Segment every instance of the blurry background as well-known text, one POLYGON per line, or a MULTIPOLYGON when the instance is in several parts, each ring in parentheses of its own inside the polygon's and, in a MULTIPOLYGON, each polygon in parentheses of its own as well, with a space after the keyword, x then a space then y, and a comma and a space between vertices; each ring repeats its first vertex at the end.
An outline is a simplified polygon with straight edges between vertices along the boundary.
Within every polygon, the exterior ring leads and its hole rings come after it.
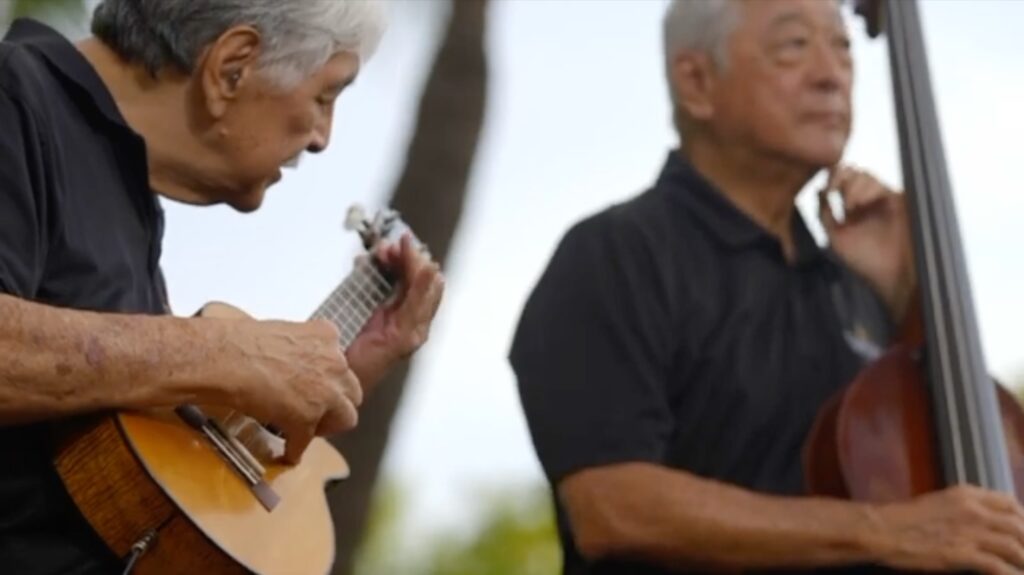
MULTIPOLYGON (((376 56, 339 101, 331 148, 286 175, 259 212, 243 216, 225 208, 198 209, 165 202, 168 223, 163 262, 176 314, 190 314, 209 299, 229 301, 262 318, 305 319, 348 271, 359 242, 341 227, 346 207, 357 201, 372 209, 392 202, 444 261, 449 285, 430 340, 406 372, 398 373, 367 402, 358 433, 337 441, 354 467, 354 477, 331 495, 339 533, 339 574, 557 574, 560 562, 546 486, 532 450, 506 354, 520 309, 561 235, 571 223, 596 210, 640 192, 653 181, 675 140, 662 70, 659 27, 666 0, 491 0, 485 12, 480 3, 443 0, 390 0, 391 25, 376 56)), ((1017 28, 1024 19, 1024 3, 1007 0, 923 0, 922 7, 933 78, 987 358, 994 373, 1017 389, 1024 383, 1024 347, 1018 335, 1024 320, 1023 195, 1017 168, 1024 131, 1024 43, 1017 28)), ((901 180, 884 42, 866 39, 860 21, 851 19, 858 76, 855 92, 856 122, 847 158, 897 186, 901 180)), ((0 0, 0 30, 16 15, 32 14, 77 39, 85 35, 92 0, 0 0)), ((805 193, 800 203, 816 233, 821 233, 808 209, 813 194, 805 193)))

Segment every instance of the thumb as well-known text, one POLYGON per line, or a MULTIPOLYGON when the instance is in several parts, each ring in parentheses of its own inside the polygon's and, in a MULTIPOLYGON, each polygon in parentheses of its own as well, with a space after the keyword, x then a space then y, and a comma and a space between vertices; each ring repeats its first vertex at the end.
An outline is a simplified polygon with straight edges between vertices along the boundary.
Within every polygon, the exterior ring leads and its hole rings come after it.
POLYGON ((295 465, 300 463, 302 455, 314 437, 313 433, 308 429, 304 428, 300 430, 293 430, 286 432, 285 451, 283 458, 285 463, 295 465))

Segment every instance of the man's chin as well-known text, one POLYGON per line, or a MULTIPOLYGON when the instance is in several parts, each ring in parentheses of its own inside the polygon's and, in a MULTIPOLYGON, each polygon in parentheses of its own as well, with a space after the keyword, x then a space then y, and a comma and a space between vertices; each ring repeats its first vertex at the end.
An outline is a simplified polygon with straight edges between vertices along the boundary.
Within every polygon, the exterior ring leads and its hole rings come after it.
POLYGON ((844 146, 828 144, 825 144, 817 147, 802 149, 793 154, 795 160, 816 170, 829 168, 837 164, 842 159, 844 151, 844 146))
POLYGON ((241 213, 250 213, 255 211, 260 208, 263 203, 266 193, 267 188, 263 186, 260 187, 234 197, 227 201, 226 203, 235 210, 241 213))

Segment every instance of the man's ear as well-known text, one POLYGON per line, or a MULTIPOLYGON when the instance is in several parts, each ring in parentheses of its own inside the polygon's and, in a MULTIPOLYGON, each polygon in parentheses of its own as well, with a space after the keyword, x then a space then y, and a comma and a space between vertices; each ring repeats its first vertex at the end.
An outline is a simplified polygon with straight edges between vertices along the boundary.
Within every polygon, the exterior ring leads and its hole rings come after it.
POLYGON ((677 106, 683 110, 688 118, 696 120, 708 120, 714 113, 713 94, 716 78, 715 69, 708 55, 701 53, 684 51, 676 55, 672 62, 670 73, 672 85, 677 101, 677 106))
POLYGON ((261 36, 257 30, 249 26, 236 26, 226 31, 209 46, 198 64, 198 73, 208 113, 215 119, 220 119, 224 114, 230 102, 236 99, 244 86, 251 78, 261 51, 261 36))

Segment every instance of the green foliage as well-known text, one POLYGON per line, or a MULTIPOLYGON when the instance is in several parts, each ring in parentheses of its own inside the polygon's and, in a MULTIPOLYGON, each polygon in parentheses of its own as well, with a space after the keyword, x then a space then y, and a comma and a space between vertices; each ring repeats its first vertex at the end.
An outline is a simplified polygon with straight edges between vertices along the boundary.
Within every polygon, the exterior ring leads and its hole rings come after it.
POLYGON ((476 575, 485 573, 491 575, 551 575, 559 572, 560 556, 555 525, 545 490, 525 494, 511 493, 495 498, 487 510, 481 528, 470 537, 443 537, 437 546, 429 571, 430 575, 476 575))
POLYGON ((508 489, 478 498, 476 524, 470 529, 440 532, 420 541, 415 549, 403 551, 402 519, 403 491, 394 485, 388 483, 378 492, 370 517, 370 524, 354 570, 357 575, 374 575, 384 573, 395 575, 553 575, 561 571, 561 554, 548 490, 542 486, 519 489, 508 489))
POLYGON ((10 19, 26 16, 38 16, 50 14, 59 14, 74 18, 80 18, 84 16, 85 12, 85 8, 82 0, 9 0, 11 3, 10 19))
POLYGON ((88 17, 85 0, 0 0, 0 32, 5 30, 10 22, 19 17, 32 17, 52 26, 65 33, 80 32, 87 25, 88 17))
POLYGON ((376 573, 387 573, 397 575, 408 572, 402 565, 401 553, 394 552, 398 542, 404 541, 400 533, 406 501, 403 489, 393 482, 382 482, 377 489, 368 518, 363 538, 363 544, 353 566, 355 575, 372 575, 376 573))
POLYGON ((73 20, 83 20, 85 16, 85 3, 81 0, 8 0, 9 6, 8 18, 12 19, 24 16, 30 16, 45 19, 56 16, 73 20))

